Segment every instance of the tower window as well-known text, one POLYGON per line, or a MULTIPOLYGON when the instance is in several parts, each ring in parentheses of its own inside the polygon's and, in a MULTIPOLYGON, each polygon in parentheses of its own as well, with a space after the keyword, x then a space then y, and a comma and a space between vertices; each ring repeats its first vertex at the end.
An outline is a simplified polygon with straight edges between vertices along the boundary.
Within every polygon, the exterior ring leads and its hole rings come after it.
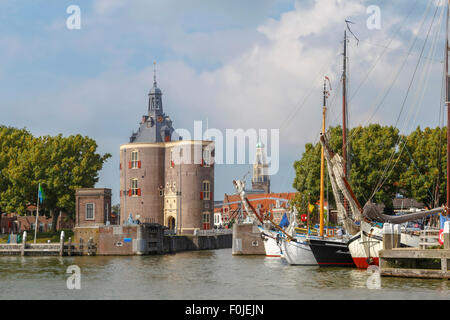
POLYGON ((209 230, 211 226, 210 225, 210 212, 204 212, 202 216, 203 229, 205 230, 209 230))
POLYGON ((211 196, 210 182, 208 181, 203 181, 202 188, 202 200, 210 200, 211 196))
POLYGON ((202 166, 205 167, 210 167, 211 163, 211 150, 207 149, 204 149, 203 153, 203 157, 202 166))
POLYGON ((136 169, 141 167, 141 164, 139 160, 139 152, 137 151, 132 151, 131 156, 131 167, 132 169, 136 169))
POLYGON ((130 182, 130 190, 131 196, 140 196, 140 189, 138 187, 138 179, 131 179, 130 182))

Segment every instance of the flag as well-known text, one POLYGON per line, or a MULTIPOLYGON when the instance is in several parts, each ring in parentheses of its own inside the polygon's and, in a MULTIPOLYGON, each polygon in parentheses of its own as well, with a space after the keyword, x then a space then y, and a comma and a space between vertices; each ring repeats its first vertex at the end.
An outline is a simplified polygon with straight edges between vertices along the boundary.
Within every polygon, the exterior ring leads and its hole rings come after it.
POLYGON ((41 204, 45 198, 45 195, 42 188, 40 184, 39 185, 39 189, 38 193, 39 203, 41 204))
POLYGON ((285 228, 289 226, 289 224, 290 224, 287 216, 286 213, 285 213, 279 225, 281 228, 285 228))

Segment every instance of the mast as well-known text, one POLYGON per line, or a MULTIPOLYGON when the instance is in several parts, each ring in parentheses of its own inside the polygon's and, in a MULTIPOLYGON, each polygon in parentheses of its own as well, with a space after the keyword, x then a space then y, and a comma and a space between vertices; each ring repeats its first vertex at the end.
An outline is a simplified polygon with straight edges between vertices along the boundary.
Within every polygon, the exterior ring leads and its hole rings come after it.
POLYGON ((342 148, 343 158, 344 174, 347 179, 348 177, 348 166, 347 161, 348 163, 347 154, 347 33, 345 29, 344 34, 344 43, 343 74, 342 78, 343 82, 343 124, 342 128, 343 140, 343 150, 342 148))
POLYGON ((446 29, 446 36, 445 59, 445 79, 446 97, 445 103, 447 107, 447 194, 446 205, 447 211, 450 204, 450 96, 449 98, 450 90, 449 64, 449 20, 450 0, 448 2, 447 10, 446 29))
MULTIPOLYGON (((321 162, 320 185, 320 236, 323 237, 324 235, 324 179, 325 165, 324 152, 324 148, 322 145, 321 156, 321 162)), ((323 103, 322 126, 322 134, 324 135, 326 131, 326 121, 327 101, 328 93, 327 89, 326 82, 328 78, 326 76, 324 80, 323 99, 323 103)))

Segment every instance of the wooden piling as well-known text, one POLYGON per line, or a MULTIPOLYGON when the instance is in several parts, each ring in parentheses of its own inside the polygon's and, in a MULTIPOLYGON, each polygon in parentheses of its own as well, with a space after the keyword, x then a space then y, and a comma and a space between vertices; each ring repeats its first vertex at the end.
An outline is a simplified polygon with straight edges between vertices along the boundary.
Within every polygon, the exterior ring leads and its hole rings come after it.
POLYGON ((61 231, 60 242, 60 248, 59 255, 62 256, 63 256, 64 252, 64 231, 61 231))
POLYGON ((392 250, 394 241, 393 243, 394 232, 393 225, 392 225, 389 223, 385 223, 383 226, 383 249, 386 250, 392 250))
POLYGON ((69 237, 68 242, 68 244, 67 255, 70 256, 72 255, 72 241, 71 237, 69 237))
POLYGON ((26 243, 27 233, 28 232, 24 231, 23 236, 22 245, 21 252, 21 256, 24 256, 25 254, 26 243))
POLYGON ((444 230, 443 234, 444 238, 444 249, 450 249, 450 221, 446 221, 444 225, 444 230))
POLYGON ((397 225, 399 224, 393 226, 394 230, 393 235, 393 248, 400 248, 401 246, 401 225, 397 225))

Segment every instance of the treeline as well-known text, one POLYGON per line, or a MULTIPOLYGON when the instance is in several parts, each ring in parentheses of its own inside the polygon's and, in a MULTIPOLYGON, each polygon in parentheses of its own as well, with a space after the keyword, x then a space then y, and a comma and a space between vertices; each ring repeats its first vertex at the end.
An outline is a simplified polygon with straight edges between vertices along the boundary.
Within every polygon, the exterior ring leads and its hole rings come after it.
MULTIPOLYGON (((424 203, 429 208, 441 205, 445 202, 446 186, 446 168, 447 154, 446 140, 447 128, 427 128, 423 130, 419 127, 409 135, 400 135, 396 128, 374 124, 366 127, 357 127, 350 130, 348 135, 349 139, 348 143, 351 166, 349 181, 359 201, 363 206, 373 195, 372 201, 378 204, 384 204, 388 210, 392 208, 392 201, 398 193, 424 203)), ((317 144, 307 144, 301 159, 294 164, 296 175, 293 185, 299 193, 296 202, 300 210, 304 210, 306 204, 318 202, 320 195, 320 167, 321 145, 317 144)), ((331 133, 330 144, 333 150, 342 155, 342 128, 338 126, 330 129, 331 133)), ((327 175, 330 204, 334 203, 330 181, 327 175)))
POLYGON ((45 199, 39 207, 45 212, 53 217, 52 229, 56 229, 56 219, 61 209, 74 217, 75 205, 75 188, 90 188, 95 186, 99 173, 107 159, 112 156, 108 153, 102 156, 96 152, 98 146, 93 139, 79 135, 64 137, 62 135, 35 137, 25 129, 18 129, 10 127, 0 126, 0 212, 13 212, 23 215, 26 211, 27 206, 31 204, 36 205, 39 183, 45 193, 45 199))

